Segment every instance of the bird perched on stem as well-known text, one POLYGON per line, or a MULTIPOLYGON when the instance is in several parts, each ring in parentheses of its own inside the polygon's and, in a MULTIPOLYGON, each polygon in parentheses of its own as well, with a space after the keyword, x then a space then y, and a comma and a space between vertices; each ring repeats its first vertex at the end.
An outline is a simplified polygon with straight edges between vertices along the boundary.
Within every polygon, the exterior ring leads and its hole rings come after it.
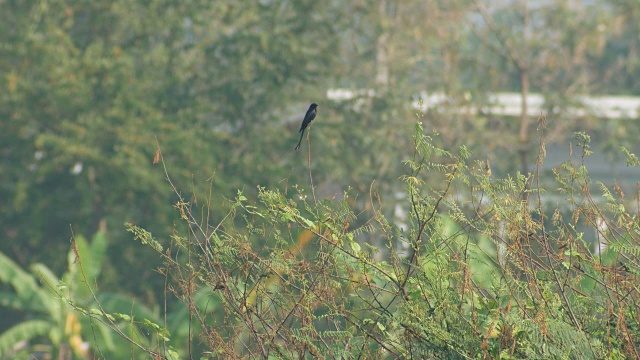
POLYGON ((312 103, 306 113, 299 131, 301 133, 299 142, 295 148, 297 151, 300 147, 304 132, 308 126, 315 118, 317 113, 317 109, 318 105, 316 103, 312 103))

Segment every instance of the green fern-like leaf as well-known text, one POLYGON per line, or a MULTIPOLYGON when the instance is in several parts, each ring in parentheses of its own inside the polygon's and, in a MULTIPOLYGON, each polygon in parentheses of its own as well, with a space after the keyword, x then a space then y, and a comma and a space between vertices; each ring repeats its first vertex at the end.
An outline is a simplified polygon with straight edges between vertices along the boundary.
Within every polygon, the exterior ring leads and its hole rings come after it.
POLYGON ((640 246, 631 244, 625 243, 621 241, 615 241, 617 242, 613 242, 609 243, 609 249, 616 251, 620 253, 629 254, 639 257, 640 255, 640 246))

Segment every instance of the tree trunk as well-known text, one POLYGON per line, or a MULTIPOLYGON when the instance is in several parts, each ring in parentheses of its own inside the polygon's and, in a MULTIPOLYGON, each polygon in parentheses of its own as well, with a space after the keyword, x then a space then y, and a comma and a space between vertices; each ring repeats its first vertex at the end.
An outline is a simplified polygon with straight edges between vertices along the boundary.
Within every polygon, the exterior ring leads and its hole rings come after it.
MULTIPOLYGON (((521 88, 521 95, 522 99, 521 106, 521 120, 518 138, 521 161, 521 173, 524 175, 528 174, 529 170, 529 132, 528 109, 529 79, 529 75, 528 58, 513 57, 519 72, 521 88)), ((527 0, 523 5, 524 7, 523 13, 524 17, 523 22, 523 36, 526 43, 530 42, 530 19, 529 4, 527 0)), ((515 55, 515 51, 511 53, 515 55)))
POLYGON ((521 161, 521 171, 525 176, 529 171, 529 136, 528 105, 527 100, 528 102, 529 84, 528 73, 526 69, 520 69, 521 95, 521 119, 518 140, 519 149, 521 161))
MULTIPOLYGON (((382 33, 378 37, 376 43, 376 67, 375 82, 377 87, 381 90, 387 91, 389 84, 389 76, 390 72, 389 65, 389 46, 388 42, 390 36, 387 28, 384 28, 382 33)), ((387 4, 387 0, 382 0, 379 4, 380 17, 383 19, 382 23, 388 23, 387 4)))

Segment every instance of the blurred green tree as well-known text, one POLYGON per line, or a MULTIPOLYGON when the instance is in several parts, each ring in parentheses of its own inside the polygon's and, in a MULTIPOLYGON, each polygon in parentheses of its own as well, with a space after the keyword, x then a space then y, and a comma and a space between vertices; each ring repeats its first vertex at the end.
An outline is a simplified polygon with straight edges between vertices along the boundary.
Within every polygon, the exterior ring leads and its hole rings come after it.
POLYGON ((305 1, 284 5, 269 3, 186 1, 63 1, 3 4, 1 35, 6 40, 1 50, 0 73, 6 80, 6 88, 0 94, 0 117, 4 125, 0 140, 2 188, 0 231, 5 238, 0 248, 23 265, 37 260, 51 265, 55 272, 62 270, 65 261, 55 254, 67 253, 70 223, 80 232, 94 232, 106 221, 113 239, 106 286, 116 286, 155 299, 151 289, 161 289, 160 279, 141 269, 154 264, 153 258, 133 250, 121 224, 126 221, 142 224, 165 240, 171 232, 170 210, 163 206, 174 201, 161 169, 151 164, 157 141, 161 143, 174 180, 183 188, 193 185, 193 191, 205 190, 211 177, 221 198, 230 194, 230 189, 275 183, 290 175, 289 159, 281 154, 291 152, 295 133, 288 142, 282 135, 297 125, 281 120, 293 104, 315 101, 324 94, 324 78, 332 70, 335 27, 327 19, 336 17, 335 8, 305 1), (112 269, 129 269, 140 276, 125 278, 112 269))
MULTIPOLYGON (((488 127, 483 138, 497 148, 518 149, 506 157, 513 165, 508 168, 520 170, 524 175, 532 170, 531 152, 537 144, 534 139, 535 118, 544 114, 531 115, 530 110, 531 105, 529 95, 534 92, 541 93, 545 100, 546 115, 554 118, 549 122, 551 131, 548 141, 553 141, 555 136, 563 137, 575 124, 578 117, 567 113, 566 109, 582 107, 576 96, 590 94, 597 89, 598 82, 594 72, 590 71, 594 65, 593 59, 601 56, 607 41, 606 33, 602 30, 611 19, 611 14, 603 3, 580 4, 569 1, 557 1, 544 3, 527 1, 507 4, 494 4, 480 0, 474 0, 469 19, 469 51, 465 57, 469 70, 489 75, 489 77, 476 77, 485 93, 477 100, 491 102, 486 95, 490 91, 496 92, 508 90, 517 91, 520 95, 521 109, 518 121, 498 128, 499 136, 488 127), (558 118, 564 121, 552 121, 558 118)), ((489 120, 494 116, 488 114, 489 120)))
MULTIPOLYGON (((555 99, 591 89, 595 82, 588 70, 610 44, 599 29, 610 20, 601 3, 577 11, 565 0, 537 9, 524 9, 522 4, 482 13, 479 1, 361 1, 321 3, 310 0, 287 2, 262 2, 189 0, 109 1, 58 0, 30 2, 4 2, 0 18, 0 77, 5 87, 0 93, 0 200, 1 250, 24 265, 37 261, 49 264, 55 273, 61 273, 66 265, 60 254, 67 253, 70 223, 81 233, 94 233, 102 223, 108 224, 112 242, 103 285, 144 296, 150 304, 159 298, 163 280, 148 269, 160 263, 149 251, 134 248, 121 224, 128 220, 150 230, 163 244, 182 224, 173 224, 172 210, 165 205, 177 201, 161 167, 152 164, 158 142, 176 187, 194 193, 212 192, 217 200, 231 198, 238 188, 255 194, 257 185, 276 187, 286 193, 291 185, 308 183, 310 165, 319 197, 341 196, 350 186, 357 191, 349 200, 356 210, 372 210, 369 193, 393 204, 404 185, 397 178, 412 142, 407 141, 413 128, 410 103, 418 91, 447 93, 447 103, 427 112, 425 128, 443 133, 436 141, 452 146, 467 144, 477 158, 485 158, 498 150, 530 143, 532 123, 525 117, 515 126, 490 115, 459 112, 470 104, 487 104, 486 92, 526 88, 522 80, 555 99), (312 158, 305 144, 299 153, 293 151, 300 122, 309 102, 320 103, 319 114, 311 129, 312 158), (329 104, 323 97, 331 86, 365 90, 349 100, 329 104), (138 275, 134 277, 119 272, 122 268, 138 275)), ((626 58, 633 59, 633 19, 632 3, 620 0, 612 8, 624 19, 626 58)), ((214 208, 209 213, 215 224, 225 212, 214 208)), ((395 206, 384 206, 389 217, 395 206)), ((195 204, 196 196, 183 196, 195 204)))

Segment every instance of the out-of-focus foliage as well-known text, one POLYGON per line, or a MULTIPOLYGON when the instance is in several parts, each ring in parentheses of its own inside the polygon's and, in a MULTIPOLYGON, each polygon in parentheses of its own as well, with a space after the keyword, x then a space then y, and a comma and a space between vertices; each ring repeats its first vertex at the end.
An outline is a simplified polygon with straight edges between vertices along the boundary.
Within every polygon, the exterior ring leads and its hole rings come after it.
MULTIPOLYGON (((160 1, 142 2, 120 1, 41 1, 33 2, 3 2, 0 71, 6 82, 0 96, 1 198, 2 249, 22 263, 45 260, 59 270, 65 262, 49 254, 67 253, 70 223, 80 232, 95 231, 104 219, 114 236, 111 263, 119 269, 137 269, 140 276, 117 286, 148 291, 152 273, 140 270, 154 261, 135 252, 122 235, 124 220, 144 224, 165 238, 171 231, 170 210, 165 207, 173 197, 160 169, 151 165, 157 141, 163 145, 166 160, 176 172, 174 181, 183 188, 202 190, 206 179, 213 176, 217 194, 228 196, 229 189, 276 183, 291 174, 290 160, 280 154, 288 151, 295 139, 281 136, 293 132, 281 115, 291 105, 318 99, 323 94, 322 77, 331 70, 335 30, 325 18, 337 16, 331 7, 322 7, 312 1, 283 4, 259 2, 160 1)), ((111 285, 121 275, 109 268, 111 285)))
POLYGON ((615 0, 608 3, 609 9, 613 10, 614 19, 599 29, 607 34, 608 40, 601 57, 597 58, 598 66, 596 73, 599 77, 599 82, 603 93, 615 93, 636 95, 640 94, 640 85, 637 80, 637 75, 640 70, 640 58, 637 54, 640 50, 640 39, 637 35, 640 31, 640 7, 634 0, 615 0))
POLYGON ((67 257, 68 269, 60 279, 45 265, 36 263, 31 265, 30 272, 25 271, 7 256, 0 252, 0 281, 3 285, 0 295, 0 305, 12 312, 3 316, 3 324, 8 328, 0 334, 0 358, 28 358, 38 352, 54 354, 61 359, 90 359, 95 352, 112 359, 128 357, 131 352, 128 342, 112 330, 121 327, 126 335, 134 335, 137 342, 145 339, 141 331, 143 323, 160 323, 157 314, 149 310, 142 304, 136 304, 133 298, 104 292, 97 292, 96 284, 106 258, 107 240, 105 232, 98 232, 89 243, 83 236, 76 236, 67 257), (112 312, 125 315, 110 320, 100 317, 91 318, 85 315, 99 313, 98 306, 104 306, 112 312), (19 314, 27 314, 26 319, 21 319, 19 314), (129 321, 122 321, 125 316, 129 321))
MULTIPOLYGON (((549 109, 550 138, 561 138, 571 127, 600 128, 610 150, 626 144, 634 151, 637 128, 622 120, 599 125, 592 117, 568 118, 563 105, 577 106, 574 95, 597 92, 636 93, 639 13, 636 0, 597 1, 505 2, 496 8, 490 1, 314 1, 96 0, 52 0, 20 1, 0 0, 0 250, 24 267, 35 262, 46 263, 56 275, 65 271, 71 223, 78 233, 94 233, 106 223, 111 241, 102 271, 101 286, 135 295, 148 304, 160 303, 165 280, 152 270, 161 263, 154 253, 131 241, 122 224, 126 221, 147 229, 165 246, 174 232, 185 231, 186 224, 173 220, 176 210, 170 206, 178 196, 165 180, 164 168, 151 162, 159 144, 173 183, 185 201, 199 207, 197 200, 210 191, 209 213, 199 215, 220 222, 237 189, 257 197, 257 185, 310 197, 308 164, 309 154, 306 140, 300 152, 293 151, 301 118, 310 102, 320 103, 319 113, 310 130, 314 190, 320 198, 343 198, 356 213, 374 211, 369 194, 379 194, 385 216, 393 216, 403 187, 396 181, 413 146, 409 140, 414 110, 410 105, 419 91, 446 93, 447 102, 426 112, 424 127, 442 134, 433 143, 448 149, 466 145, 476 159, 491 159, 498 173, 515 168, 519 149, 533 149, 534 121, 525 118, 526 141, 518 141, 519 122, 489 113, 465 110, 489 104, 488 92, 521 90, 521 71, 508 53, 511 47, 527 67, 532 91, 542 91, 549 109), (336 102, 326 100, 326 89, 339 87, 364 90, 358 97, 336 102), (488 16, 483 17, 481 4, 488 8, 488 16)), ((382 250, 377 260, 389 255, 384 240, 364 231, 356 235, 382 250)), ((176 319, 177 326, 184 335, 184 322, 176 319)), ((439 176, 425 180, 439 184, 439 176)))

